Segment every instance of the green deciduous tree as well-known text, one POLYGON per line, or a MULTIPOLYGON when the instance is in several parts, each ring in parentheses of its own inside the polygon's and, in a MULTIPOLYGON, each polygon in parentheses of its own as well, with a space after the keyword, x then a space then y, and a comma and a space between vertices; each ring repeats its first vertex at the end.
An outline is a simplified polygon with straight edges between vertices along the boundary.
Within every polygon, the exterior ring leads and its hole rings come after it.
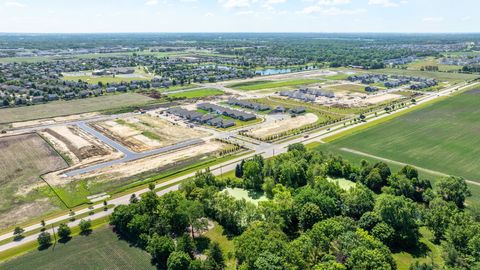
POLYGON ((448 177, 442 178, 439 182, 437 186, 437 193, 445 200, 454 202, 458 207, 463 208, 464 206, 465 199, 472 195, 464 179, 463 178, 450 176, 448 177))
POLYGON ((89 234, 91 231, 91 221, 89 220, 81 220, 79 224, 80 232, 80 233, 86 235, 84 234, 89 234))
POLYGON ((147 244, 146 249, 150 254, 157 264, 164 267, 167 265, 167 260, 172 252, 175 250, 175 245, 173 240, 169 237, 164 236, 160 236, 157 234, 153 234, 148 240, 147 244))
POLYGON ((243 167, 243 171, 245 186, 250 189, 261 190, 263 182, 262 168, 261 166, 257 161, 253 160, 249 160, 244 163, 243 167))
POLYGON ((207 254, 207 258, 205 262, 206 269, 211 270, 221 270, 225 268, 225 262, 223 254, 218 243, 213 241, 209 244, 209 246, 207 254))
POLYGON ((187 253, 179 251, 173 251, 169 256, 167 260, 167 269, 170 270, 189 270, 191 259, 189 255, 187 253))
POLYGON ((58 226, 58 228, 57 233, 60 239, 64 239, 64 240, 69 238, 71 233, 71 229, 66 224, 62 223, 58 226))
POLYGON ((351 217, 355 219, 359 219, 363 214, 367 212, 372 211, 375 203, 374 196, 373 192, 367 188, 361 185, 352 188, 346 193, 342 195, 343 200, 343 204, 342 211, 344 215, 351 217))
POLYGON ((52 239, 51 240, 51 236, 49 232, 44 231, 40 233, 37 239, 38 243, 40 247, 40 248, 44 248, 48 247, 51 243, 52 239))
POLYGON ((402 197, 390 195, 382 195, 377 199, 374 210, 377 213, 381 220, 395 230, 395 234, 392 240, 392 245, 399 247, 412 247, 417 243, 419 236, 417 217, 418 216, 417 207, 412 200, 402 197))

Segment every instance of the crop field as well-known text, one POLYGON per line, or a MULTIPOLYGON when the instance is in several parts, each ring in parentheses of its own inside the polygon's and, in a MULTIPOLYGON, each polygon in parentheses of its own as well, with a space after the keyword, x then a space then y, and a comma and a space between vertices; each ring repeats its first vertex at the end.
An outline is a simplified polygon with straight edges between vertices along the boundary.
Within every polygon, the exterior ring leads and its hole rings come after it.
POLYGON ((59 101, 31 106, 27 106, 21 107, 0 109, 0 113, 2 116, 0 119, 0 123, 9 123, 33 120, 54 117, 91 112, 115 109, 131 106, 139 106, 147 104, 155 100, 148 97, 134 93, 126 93, 124 94, 109 95, 84 99, 79 99, 68 101, 59 101))
POLYGON ((45 186, 44 182, 38 177, 45 173, 61 169, 67 166, 66 162, 39 136, 35 133, 0 138, 0 228, 4 228, 26 220, 36 216, 43 211, 47 212, 57 208, 36 188, 45 186))
POLYGON ((17 270, 24 269, 46 269, 122 269, 126 270, 133 269, 157 269, 151 263, 151 256, 146 252, 129 244, 128 242, 118 239, 117 235, 109 228, 106 227, 101 229, 95 230, 88 236, 76 236, 66 243, 59 243, 48 249, 40 251, 36 250, 19 257, 15 258, 0 265, 1 269, 17 270))
POLYGON ((477 160, 480 153, 480 140, 478 122, 480 115, 480 90, 472 90, 427 106, 423 109, 412 112, 371 128, 334 141, 332 145, 338 148, 349 149, 400 162, 407 163, 420 167, 448 174, 460 176, 470 180, 480 182, 480 165, 477 160))
POLYGON ((277 81, 268 81, 264 80, 244 82, 232 84, 226 86, 235 89, 247 91, 251 91, 267 89, 285 87, 299 87, 297 86, 312 84, 321 82, 324 80, 314 79, 293 79, 295 80, 277 81))
POLYGON ((168 94, 167 96, 173 98, 185 98, 190 99, 197 98, 210 97, 215 96, 222 95, 225 93, 222 91, 217 89, 211 88, 204 88, 206 89, 202 89, 187 91, 180 92, 168 94))

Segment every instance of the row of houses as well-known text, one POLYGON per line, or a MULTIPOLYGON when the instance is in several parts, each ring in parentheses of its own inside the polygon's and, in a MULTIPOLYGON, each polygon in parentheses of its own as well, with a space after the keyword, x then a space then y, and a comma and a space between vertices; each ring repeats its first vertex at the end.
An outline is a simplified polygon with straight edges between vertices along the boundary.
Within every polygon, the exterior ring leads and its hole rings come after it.
POLYGON ((166 110, 167 113, 194 122, 205 124, 219 128, 226 128, 230 127, 235 126, 235 122, 233 120, 225 119, 217 115, 211 114, 202 114, 196 111, 184 109, 179 107, 174 107, 166 110))
POLYGON ((321 97, 334 98, 335 96, 336 95, 332 92, 321 89, 312 89, 306 88, 304 89, 295 90, 287 91, 289 90, 281 91, 279 93, 280 97, 281 96, 290 98, 300 100, 307 102, 313 102, 315 101, 317 97, 321 97))
POLYGON ((230 99, 226 102, 230 105, 237 106, 243 107, 241 108, 246 108, 258 111, 266 111, 270 110, 270 107, 264 104, 253 102, 235 99, 230 99))
POLYGON ((202 103, 197 105, 198 109, 207 111, 213 113, 226 116, 243 121, 248 121, 256 119, 256 115, 248 113, 247 113, 237 110, 226 108, 215 104, 207 103, 202 103))
MULTIPOLYGON (((363 74, 361 75, 353 75, 348 77, 349 81, 355 82, 359 81, 364 84, 383 83, 384 86, 388 88, 393 88, 405 85, 415 83, 411 86, 415 85, 415 88, 426 85, 428 87, 438 84, 435 80, 420 77, 412 76, 393 75, 377 74, 363 74)), ((373 90, 370 87, 369 90, 373 90)))
POLYGON ((410 89, 415 90, 419 90, 435 86, 437 85, 437 82, 434 80, 428 80, 428 81, 417 83, 419 84, 414 84, 410 86, 410 89))

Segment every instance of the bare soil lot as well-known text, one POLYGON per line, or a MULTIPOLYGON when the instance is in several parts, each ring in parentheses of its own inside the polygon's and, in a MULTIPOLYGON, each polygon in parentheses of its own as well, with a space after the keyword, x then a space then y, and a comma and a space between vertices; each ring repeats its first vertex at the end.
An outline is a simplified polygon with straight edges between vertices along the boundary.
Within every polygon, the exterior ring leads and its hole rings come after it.
POLYGON ((37 188, 44 186, 45 184, 38 176, 48 172, 62 169, 67 167, 66 163, 38 134, 33 133, 0 138, 0 228, 4 228, 29 219, 43 213, 58 208, 47 200, 37 188))
POLYGON ((93 124, 94 127, 105 134, 109 137, 121 143, 129 148, 133 151, 140 152, 146 151, 174 144, 183 141, 191 139, 203 137, 209 134, 193 129, 187 127, 181 126, 159 118, 147 115, 141 115, 119 119, 112 121, 97 122, 93 124))
POLYGON ((286 115, 282 120, 278 120, 273 123, 267 125, 263 125, 258 128, 251 131, 248 133, 251 135, 258 138, 265 138, 269 136, 281 133, 287 131, 295 129, 306 125, 314 123, 318 120, 318 116, 312 113, 308 113, 306 114, 293 117, 286 115))
POLYGON ((205 143, 162 154, 124 163, 120 163, 91 172, 71 177, 64 177, 61 172, 52 173, 45 176, 47 182, 52 185, 62 185, 79 180, 88 179, 94 182, 111 182, 120 181, 133 176, 149 171, 160 170, 163 168, 169 167, 186 160, 194 158, 201 158, 202 156, 214 154, 219 151, 224 149, 229 146, 226 144, 214 141, 210 141, 205 143))
POLYGON ((92 163, 105 162, 114 159, 120 158, 122 154, 96 139, 94 137, 75 126, 57 126, 41 131, 40 133, 45 139, 49 141, 52 146, 68 160, 70 161, 70 165, 76 165, 75 168, 82 167, 88 164, 91 165, 92 163))

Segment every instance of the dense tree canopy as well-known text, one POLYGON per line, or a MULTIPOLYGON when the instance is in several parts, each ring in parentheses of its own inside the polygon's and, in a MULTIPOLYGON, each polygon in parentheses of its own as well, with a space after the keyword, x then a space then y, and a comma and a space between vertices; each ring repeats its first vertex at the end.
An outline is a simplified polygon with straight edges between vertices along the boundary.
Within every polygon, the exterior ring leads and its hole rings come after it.
MULTIPOLYGON (((242 178, 217 179, 207 170, 184 182, 179 191, 167 193, 159 198, 152 190, 129 205, 116 207, 110 221, 118 233, 136 245, 148 251, 159 267, 167 269, 225 269, 226 258, 217 242, 211 242, 206 249, 200 250, 195 238, 208 228, 204 222, 208 219, 218 222, 233 241, 235 247, 233 257, 238 269, 287 269, 291 270, 316 269, 397 269, 391 251, 414 250, 419 248, 420 227, 424 226, 434 234, 435 240, 443 245, 445 265, 451 269, 472 269, 480 258, 480 224, 471 214, 463 209, 464 200, 470 194, 461 178, 445 178, 433 189, 429 180, 422 178, 413 167, 407 166, 397 172, 392 172, 386 163, 370 164, 364 161, 357 167, 342 158, 308 150, 299 145, 291 145, 288 152, 266 160, 258 155, 241 163, 242 178), (270 199, 255 204, 234 198, 224 191, 224 187, 239 187, 255 191, 264 190, 270 199), (357 182, 351 189, 342 189, 332 178, 340 177, 357 182), (204 260, 195 259, 195 253, 204 253, 204 260)), ((430 269, 431 264, 412 264, 412 269, 430 269)))

